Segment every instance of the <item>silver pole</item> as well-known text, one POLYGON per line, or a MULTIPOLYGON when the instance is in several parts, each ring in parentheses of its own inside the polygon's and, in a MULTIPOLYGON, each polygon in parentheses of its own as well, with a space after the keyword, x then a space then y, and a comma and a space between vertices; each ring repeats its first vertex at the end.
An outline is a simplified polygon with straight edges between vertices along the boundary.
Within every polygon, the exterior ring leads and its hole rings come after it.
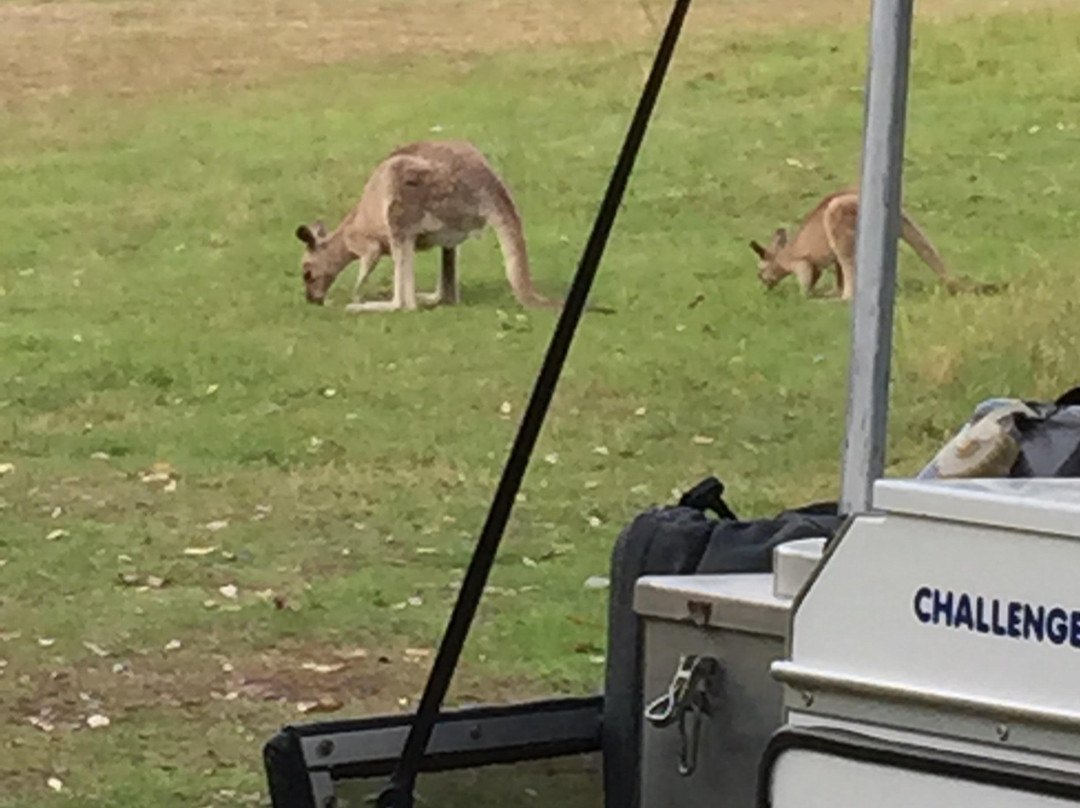
POLYGON ((901 195, 902 168, 913 0, 872 0, 862 168, 856 251, 857 274, 852 316, 852 337, 847 422, 844 448, 841 511, 850 515, 870 509, 874 481, 883 475, 886 440, 889 378, 901 195))

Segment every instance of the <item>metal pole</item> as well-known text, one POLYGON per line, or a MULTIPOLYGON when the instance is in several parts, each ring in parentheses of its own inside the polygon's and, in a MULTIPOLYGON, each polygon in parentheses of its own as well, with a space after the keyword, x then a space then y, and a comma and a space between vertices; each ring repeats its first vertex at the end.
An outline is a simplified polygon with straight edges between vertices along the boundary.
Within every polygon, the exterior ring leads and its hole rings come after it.
POLYGON ((874 481, 883 475, 886 440, 889 378, 900 213, 903 152, 913 0, 872 0, 862 171, 857 227, 856 262, 857 271, 852 317, 852 335, 847 422, 844 448, 841 511, 850 515, 870 509, 874 481))

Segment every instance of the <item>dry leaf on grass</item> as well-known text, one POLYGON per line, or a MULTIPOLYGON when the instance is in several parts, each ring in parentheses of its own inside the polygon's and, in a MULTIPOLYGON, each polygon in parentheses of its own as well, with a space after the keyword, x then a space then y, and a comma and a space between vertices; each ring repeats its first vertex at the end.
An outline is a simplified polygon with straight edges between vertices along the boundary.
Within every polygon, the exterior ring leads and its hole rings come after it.
POLYGON ((431 649, 425 648, 406 648, 404 654, 406 659, 417 660, 430 657, 431 653, 431 649))
POLYGON ((230 584, 219 587, 219 591, 223 597, 230 599, 236 599, 238 596, 238 591, 237 586, 230 584))
POLYGON ((0 476, 1 476, 15 472, 15 464, 8 462, 0 463, 0 476))
POLYGON ((692 442, 697 445, 709 445, 715 442, 715 438, 707 436, 701 435, 693 435, 692 442))
POLYGON ((92 714, 86 720, 87 726, 93 729, 98 729, 108 727, 111 722, 107 716, 100 714, 92 714))
POLYGON ((221 519, 223 520, 214 520, 209 522, 204 525, 206 529, 212 532, 216 532, 228 527, 229 523, 228 520, 221 519))
POLYGON ((181 641, 177 639, 173 639, 166 643, 163 650, 168 651, 176 650, 180 649, 182 645, 181 641))
POLYGON ((345 663, 330 663, 328 664, 312 662, 304 662, 301 666, 302 669, 321 674, 326 674, 336 672, 345 668, 345 663))
POLYGON ((49 733, 55 729, 55 725, 43 717, 37 716, 31 716, 28 720, 30 724, 44 732, 49 733))
POLYGON ((48 787, 52 790, 56 792, 62 791, 64 787, 63 782, 59 778, 55 777, 49 777, 46 782, 48 787))
POLYGON ((584 588, 593 590, 606 589, 609 585, 609 578, 602 576, 591 576, 584 582, 584 588))
POLYGON ((346 649, 336 650, 332 653, 340 659, 348 660, 366 658, 369 654, 368 650, 361 648, 357 648, 353 649, 346 649))
POLYGON ((299 712, 307 714, 310 713, 324 713, 333 712, 341 709, 344 705, 340 700, 331 695, 325 695, 314 701, 302 701, 297 703, 297 708, 299 712))
POLYGON ((66 537, 70 535, 69 531, 62 529, 56 529, 49 532, 46 536, 46 541, 54 541, 58 539, 66 537))
POLYGON ((54 645, 56 641, 54 638, 39 638, 37 641, 38 645, 42 647, 50 647, 54 645))
POLYGON ((88 650, 95 655, 103 658, 109 656, 110 652, 93 642, 85 641, 81 644, 88 650))
POLYGON ((574 653, 581 654, 598 654, 602 649, 592 642, 583 642, 575 645, 573 649, 574 653))
POLYGON ((183 554, 190 557, 200 557, 210 555, 219 549, 215 546, 209 547, 200 547, 194 546, 192 547, 188 547, 184 549, 183 554))

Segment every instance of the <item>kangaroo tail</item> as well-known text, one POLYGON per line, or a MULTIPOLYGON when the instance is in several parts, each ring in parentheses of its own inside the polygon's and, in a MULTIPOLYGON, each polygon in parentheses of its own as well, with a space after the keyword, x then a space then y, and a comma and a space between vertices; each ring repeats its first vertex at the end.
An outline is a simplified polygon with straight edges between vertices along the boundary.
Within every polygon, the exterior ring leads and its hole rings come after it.
POLYGON ((507 278, 514 295, 521 305, 531 307, 558 307, 562 305, 562 301, 548 299, 539 293, 533 284, 521 218, 509 191, 502 182, 496 179, 489 191, 491 209, 488 219, 497 236, 504 261, 507 278))
MULTIPOLYGON (((561 308, 564 304, 563 299, 549 299, 537 291, 532 279, 521 218, 509 191, 499 178, 495 177, 490 189, 490 211, 488 220, 495 232, 502 252, 508 281, 515 297, 522 306, 537 308, 561 308)), ((615 314, 614 308, 589 304, 585 310, 605 314, 615 314)))
POLYGON ((1005 288, 1005 284, 986 283, 975 281, 969 278, 954 278, 950 276, 942 258, 927 236, 906 213, 901 212, 901 237, 908 242, 920 257, 936 274, 949 292, 953 294, 964 292, 980 294, 990 294, 998 292, 1005 288))
POLYGON ((949 275, 947 268, 940 254, 923 231, 916 224, 907 213, 901 211, 901 237, 908 242, 919 256, 934 272, 949 291, 957 291, 958 286, 949 275))

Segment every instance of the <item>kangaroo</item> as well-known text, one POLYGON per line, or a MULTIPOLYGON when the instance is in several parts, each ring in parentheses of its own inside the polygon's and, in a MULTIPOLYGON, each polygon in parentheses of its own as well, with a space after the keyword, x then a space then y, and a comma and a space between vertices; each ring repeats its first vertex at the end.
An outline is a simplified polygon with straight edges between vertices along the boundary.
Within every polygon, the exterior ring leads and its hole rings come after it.
POLYGON ((517 300, 524 306, 560 307, 561 301, 547 299, 536 290, 532 282, 521 218, 509 190, 477 148, 465 141, 419 141, 394 149, 374 170, 363 189, 360 200, 333 232, 328 233, 322 221, 297 227, 296 237, 306 245, 301 265, 308 302, 323 305, 329 289, 343 269, 356 258, 360 263, 352 301, 346 308, 349 312, 375 312, 417 309, 419 303, 434 305, 459 302, 456 256, 457 247, 469 237, 478 237, 485 226, 491 224, 499 241, 509 284, 517 300), (393 297, 388 301, 360 301, 361 288, 383 256, 390 254, 394 265, 393 297), (441 247, 442 267, 435 292, 416 294, 414 272, 414 252, 441 247))
MULTIPOLYGON (((782 228, 775 231, 770 245, 766 248, 756 241, 751 241, 750 246, 759 258, 758 276, 768 290, 788 275, 795 274, 803 295, 809 297, 824 271, 833 265, 836 272, 836 287, 833 296, 846 301, 853 297, 855 276, 855 240, 858 205, 858 191, 848 188, 826 195, 803 220, 793 240, 789 241, 787 231, 782 228)), ((998 288, 992 284, 975 283, 967 279, 952 279, 941 256, 928 238, 905 211, 901 211, 901 238, 908 243, 932 270, 950 293, 962 291, 988 291, 998 288)))

